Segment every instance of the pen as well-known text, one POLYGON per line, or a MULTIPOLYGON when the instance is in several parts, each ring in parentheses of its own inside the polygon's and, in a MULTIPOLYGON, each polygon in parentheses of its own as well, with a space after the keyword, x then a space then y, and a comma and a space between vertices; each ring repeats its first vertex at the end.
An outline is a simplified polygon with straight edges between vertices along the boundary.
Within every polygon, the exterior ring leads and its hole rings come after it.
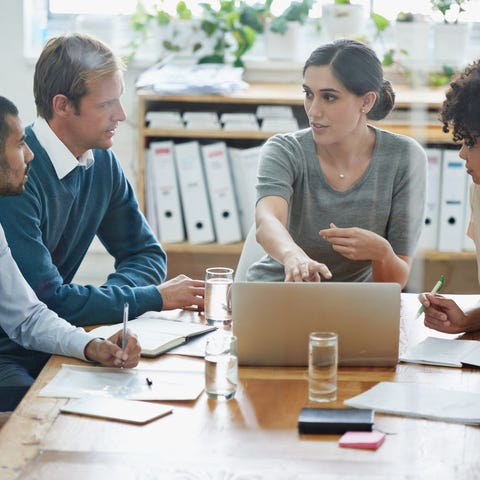
POLYGON ((127 324, 129 313, 129 303, 125 301, 124 305, 123 316, 123 320, 122 341, 122 350, 124 351, 126 347, 127 341, 126 336, 127 324))
MULTIPOLYGON (((441 275, 439 279, 431 291, 430 294, 435 294, 439 292, 443 288, 444 284, 444 275, 441 275)), ((417 312, 416 317, 417 319, 425 311, 425 307, 422 305, 417 312)))

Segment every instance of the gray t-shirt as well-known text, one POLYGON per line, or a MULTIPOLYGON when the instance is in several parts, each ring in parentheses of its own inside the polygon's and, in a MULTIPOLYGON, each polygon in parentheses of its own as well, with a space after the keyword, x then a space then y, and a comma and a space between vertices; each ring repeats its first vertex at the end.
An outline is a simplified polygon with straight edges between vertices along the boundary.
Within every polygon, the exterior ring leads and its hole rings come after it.
MULTIPOLYGON (((375 131, 376 139, 371 161, 361 178, 348 190, 336 191, 325 179, 316 154, 313 138, 310 128, 287 134, 275 135, 266 142, 262 148, 259 167, 257 189, 257 200, 267 196, 278 196, 285 199, 289 206, 287 228, 293 239, 306 253, 309 257, 327 265, 333 274, 331 281, 372 281, 371 261, 352 261, 335 252, 330 244, 319 236, 319 231, 333 223, 338 227, 359 227, 376 233, 388 240, 396 254, 413 256, 423 226, 426 191, 426 154, 419 144, 411 138, 371 127, 375 131)), ((250 267, 247 274, 248 281, 284 281, 284 266, 267 255, 250 267)))

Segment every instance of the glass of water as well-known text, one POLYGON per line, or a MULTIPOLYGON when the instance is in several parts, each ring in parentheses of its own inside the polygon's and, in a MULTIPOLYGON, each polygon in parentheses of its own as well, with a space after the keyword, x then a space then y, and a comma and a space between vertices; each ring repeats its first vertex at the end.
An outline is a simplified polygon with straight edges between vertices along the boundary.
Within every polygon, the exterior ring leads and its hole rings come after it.
POLYGON ((338 337, 336 333, 332 332, 312 332, 309 336, 309 358, 308 369, 309 391, 309 400, 317 402, 328 402, 336 400, 337 384, 338 348, 338 337))
POLYGON ((237 337, 223 332, 218 332, 218 334, 212 336, 207 340, 205 354, 205 389, 208 396, 213 399, 224 399, 228 400, 234 397, 237 388, 238 378, 237 337))
POLYGON ((208 324, 212 325, 216 325, 220 327, 230 327, 232 321, 231 298, 231 289, 233 282, 233 269, 225 267, 214 267, 206 269, 205 282, 205 317, 208 324))

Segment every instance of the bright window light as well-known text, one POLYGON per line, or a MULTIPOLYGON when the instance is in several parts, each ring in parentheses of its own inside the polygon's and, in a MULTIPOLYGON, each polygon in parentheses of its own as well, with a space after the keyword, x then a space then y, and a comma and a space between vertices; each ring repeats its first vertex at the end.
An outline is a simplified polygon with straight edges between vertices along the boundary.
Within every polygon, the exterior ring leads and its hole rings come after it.
POLYGON ((136 4, 136 0, 117 0, 113 1, 109 0, 49 0, 49 9, 52 14, 130 14, 134 12, 136 4))

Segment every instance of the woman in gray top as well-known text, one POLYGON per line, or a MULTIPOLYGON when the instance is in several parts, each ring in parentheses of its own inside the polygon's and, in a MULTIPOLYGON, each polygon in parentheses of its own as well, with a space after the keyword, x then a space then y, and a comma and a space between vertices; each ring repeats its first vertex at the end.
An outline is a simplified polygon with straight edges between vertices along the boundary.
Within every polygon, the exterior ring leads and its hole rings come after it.
POLYGON ((380 62, 372 49, 355 40, 339 40, 317 48, 309 57, 303 71, 304 106, 309 120, 310 128, 293 133, 276 135, 268 140, 262 148, 257 185, 256 238, 268 254, 249 268, 248 281, 317 281, 321 280, 395 282, 404 287, 407 281, 412 258, 423 225, 426 187, 426 154, 414 139, 375 128, 367 120, 382 120, 393 108, 395 95, 389 82, 384 80, 380 62))

